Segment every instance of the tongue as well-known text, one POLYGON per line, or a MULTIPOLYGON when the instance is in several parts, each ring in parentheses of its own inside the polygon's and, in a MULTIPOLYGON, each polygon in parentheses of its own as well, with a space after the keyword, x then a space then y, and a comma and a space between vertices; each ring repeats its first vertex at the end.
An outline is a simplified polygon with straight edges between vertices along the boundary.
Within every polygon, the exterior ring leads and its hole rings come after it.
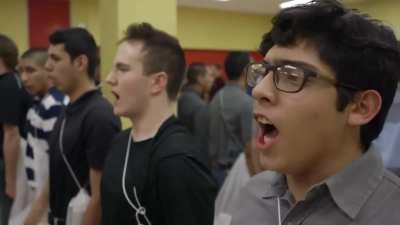
POLYGON ((263 144, 264 148, 269 148, 276 142, 276 138, 275 137, 277 136, 269 136, 265 135, 264 137, 263 135, 263 144))
POLYGON ((260 142, 263 146, 265 143, 265 139, 264 141, 265 137, 265 130, 263 129, 259 129, 259 133, 258 138, 259 144, 260 142))
POLYGON ((266 149, 271 147, 277 140, 276 137, 278 136, 278 132, 276 129, 272 131, 267 132, 266 129, 260 129, 258 139, 259 144, 262 145, 261 147, 266 149))

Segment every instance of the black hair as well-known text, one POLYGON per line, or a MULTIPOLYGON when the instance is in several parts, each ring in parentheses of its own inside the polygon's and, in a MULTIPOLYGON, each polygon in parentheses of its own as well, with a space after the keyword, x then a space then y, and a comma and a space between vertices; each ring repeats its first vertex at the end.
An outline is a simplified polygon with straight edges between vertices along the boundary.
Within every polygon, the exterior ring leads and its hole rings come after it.
POLYGON ((249 64, 250 60, 250 55, 248 52, 240 51, 233 51, 229 53, 225 59, 225 63, 224 64, 226 73, 229 80, 238 80, 243 73, 244 68, 249 64))
POLYGON ((60 44, 64 44, 65 50, 71 58, 72 60, 76 58, 81 55, 85 55, 88 59, 88 67, 87 71, 90 78, 94 80, 96 66, 97 54, 97 46, 95 41, 93 37, 86 29, 82 28, 67 28, 65 29, 59 29, 54 32, 49 36, 49 40, 50 44, 55 45, 60 44))
POLYGON ((163 31, 157 29, 148 23, 137 23, 129 26, 121 42, 126 41, 130 42, 133 41, 139 41, 143 43, 144 58, 143 63, 145 74, 150 74, 160 72, 164 72, 168 75, 167 94, 170 100, 175 100, 177 96, 182 83, 185 70, 185 58, 183 50, 176 38, 163 31))
POLYGON ((189 66, 186 73, 188 84, 192 85, 197 83, 197 80, 198 76, 201 76, 206 74, 207 72, 206 64, 198 62, 194 62, 189 65, 189 66))
MULTIPOLYGON (((374 89, 382 96, 382 106, 380 112, 367 124, 361 126, 361 144, 364 151, 368 149, 373 139, 377 138, 383 127, 389 109, 393 100, 399 79, 400 63, 400 56, 399 45, 392 29, 378 21, 353 9, 347 9, 337 0, 315 0, 311 3, 281 10, 272 20, 273 24, 272 30, 264 35, 259 51, 264 55, 275 45, 282 46, 293 46, 303 41, 315 47, 322 61, 328 64, 334 72, 338 83, 354 86, 362 90, 374 89)), ((338 111, 343 111, 348 104, 353 100, 357 92, 338 86, 337 90, 338 96, 337 107, 338 111)))
POLYGON ((35 61, 36 62, 42 66, 44 66, 47 60, 48 56, 47 49, 43 48, 31 48, 26 51, 21 55, 21 59, 34 59, 35 61))
POLYGON ((0 58, 4 60, 3 61, 6 67, 10 70, 15 70, 15 68, 18 62, 18 49, 15 43, 15 42, 5 35, 0 33, 0 58))

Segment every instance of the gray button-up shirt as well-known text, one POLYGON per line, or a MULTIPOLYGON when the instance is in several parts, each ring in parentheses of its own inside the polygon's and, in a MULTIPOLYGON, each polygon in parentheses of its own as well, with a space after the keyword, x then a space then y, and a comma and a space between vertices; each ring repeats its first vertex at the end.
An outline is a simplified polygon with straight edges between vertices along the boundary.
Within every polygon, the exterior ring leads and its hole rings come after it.
POLYGON ((392 173, 384 169, 382 160, 376 150, 370 149, 360 158, 354 161, 342 171, 310 189, 304 201, 300 201, 295 204, 294 197, 288 190, 285 177, 279 173, 272 177, 268 172, 262 173, 251 179, 247 186, 243 189, 237 205, 236 212, 233 216, 231 225, 279 225, 279 210, 281 218, 282 225, 345 225, 349 224, 356 225, 395 225, 400 224, 400 179, 392 173))

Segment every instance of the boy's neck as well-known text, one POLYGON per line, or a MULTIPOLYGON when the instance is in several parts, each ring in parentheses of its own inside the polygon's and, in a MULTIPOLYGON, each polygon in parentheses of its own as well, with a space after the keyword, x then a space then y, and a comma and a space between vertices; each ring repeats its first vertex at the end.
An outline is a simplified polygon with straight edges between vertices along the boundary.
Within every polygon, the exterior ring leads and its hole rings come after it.
POLYGON ((142 112, 141 115, 137 115, 130 118, 133 126, 132 129, 132 136, 135 141, 140 141, 149 139, 154 137, 157 133, 162 124, 170 117, 173 115, 172 103, 167 102, 154 100, 151 104, 150 102, 148 109, 142 112))
POLYGON ((287 183, 289 191, 292 193, 296 201, 297 202, 305 199, 307 193, 312 187, 325 181, 330 177, 335 175, 344 169, 348 166, 355 160, 356 160, 362 156, 362 151, 358 145, 354 145, 347 148, 342 148, 342 150, 338 151, 335 157, 330 156, 323 159, 319 160, 319 162, 312 165, 311 168, 301 173, 291 174, 286 174, 287 183))
POLYGON ((70 103, 72 103, 76 101, 78 99, 84 94, 89 91, 96 89, 96 87, 93 81, 89 79, 85 79, 80 82, 79 81, 77 86, 70 94, 69 92, 68 96, 70 99, 70 103))

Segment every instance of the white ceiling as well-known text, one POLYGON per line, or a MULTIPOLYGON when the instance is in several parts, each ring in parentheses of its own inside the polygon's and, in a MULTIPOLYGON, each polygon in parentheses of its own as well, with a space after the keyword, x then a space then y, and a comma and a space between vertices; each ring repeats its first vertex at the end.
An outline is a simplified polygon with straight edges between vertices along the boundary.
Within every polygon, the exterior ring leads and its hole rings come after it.
MULTIPOLYGON (((234 11, 248 13, 267 14, 271 14, 276 13, 279 9, 279 4, 287 0, 231 0, 227 2, 222 2, 215 0, 177 0, 179 6, 195 7, 200 8, 213 9, 229 11, 234 11)), ((364 2, 368 0, 344 0, 345 3, 351 3, 364 2)))

